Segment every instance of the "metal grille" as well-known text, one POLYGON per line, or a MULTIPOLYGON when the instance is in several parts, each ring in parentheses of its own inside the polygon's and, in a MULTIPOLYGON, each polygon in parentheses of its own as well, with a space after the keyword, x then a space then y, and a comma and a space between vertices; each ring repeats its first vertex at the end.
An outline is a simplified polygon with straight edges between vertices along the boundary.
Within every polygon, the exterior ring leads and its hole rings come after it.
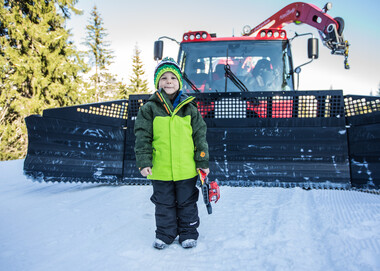
MULTIPOLYGON (((237 93, 210 93, 192 94, 196 99, 199 110, 203 118, 228 119, 259 118, 329 118, 333 117, 338 118, 344 116, 344 108, 342 91, 299 91, 295 92, 277 92, 237 93)), ((131 120, 135 120, 140 107, 149 99, 150 95, 131 95, 129 102, 128 114, 131 120)))
POLYGON ((118 100, 116 101, 104 102, 98 103, 86 104, 77 106, 73 106, 63 107, 59 108, 47 109, 43 111, 43 117, 55 118, 59 119, 98 124, 113 126, 125 126, 126 121, 128 117, 128 112, 129 100, 118 100))
POLYGON ((346 117, 347 117, 370 114, 376 112, 380 112, 380 97, 356 96, 358 95, 348 95, 344 97, 346 117))
POLYGON ((108 104, 110 105, 104 104, 98 104, 87 106, 89 105, 85 106, 84 107, 80 106, 77 108, 77 112, 89 114, 98 115, 107 117, 123 119, 127 119, 127 115, 128 101, 125 101, 120 104, 114 103, 108 104))
MULTIPOLYGON (((245 102, 238 98, 223 98, 225 99, 220 99, 214 102, 215 106, 214 108, 215 110, 215 118, 245 118, 246 116, 246 109, 247 105, 246 102, 245 102)), ((198 106, 202 111, 202 106, 198 106)))
POLYGON ((133 120, 133 122, 136 118, 139 110, 148 100, 151 95, 152 94, 144 94, 140 95, 131 95, 129 98, 128 118, 129 120, 133 120))
POLYGON ((344 116, 343 96, 341 91, 328 91, 304 92, 294 92, 246 93, 227 93, 195 94, 198 105, 198 109, 204 118, 295 118, 329 118, 333 117, 338 118, 344 116))

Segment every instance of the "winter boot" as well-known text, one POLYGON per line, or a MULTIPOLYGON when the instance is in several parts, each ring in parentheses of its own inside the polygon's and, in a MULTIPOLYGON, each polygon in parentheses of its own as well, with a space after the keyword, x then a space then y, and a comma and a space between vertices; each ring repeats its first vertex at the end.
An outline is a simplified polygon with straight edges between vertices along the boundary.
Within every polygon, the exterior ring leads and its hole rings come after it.
POLYGON ((197 246, 197 240, 191 239, 186 239, 188 240, 184 240, 181 244, 183 248, 192 248, 197 246))
POLYGON ((153 247, 157 249, 161 250, 167 247, 168 245, 163 241, 157 238, 156 238, 153 244, 153 247))

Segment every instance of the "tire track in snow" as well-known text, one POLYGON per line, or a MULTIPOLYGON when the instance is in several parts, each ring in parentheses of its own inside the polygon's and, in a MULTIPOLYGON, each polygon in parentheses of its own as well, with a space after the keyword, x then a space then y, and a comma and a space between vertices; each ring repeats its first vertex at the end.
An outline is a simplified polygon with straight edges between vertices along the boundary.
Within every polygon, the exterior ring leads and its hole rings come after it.
POLYGON ((59 224, 55 232, 56 238, 60 231, 70 231, 70 235, 66 234, 66 240, 61 240, 62 244, 58 248, 57 255, 48 262, 40 264, 43 270, 70 270, 71 264, 67 259, 73 260, 77 262, 76 270, 141 270, 146 264, 147 259, 140 257, 150 248, 154 235, 154 221, 146 223, 147 219, 152 220, 151 216, 141 212, 141 209, 130 205, 133 202, 140 206, 145 206, 144 210, 149 211, 153 214, 154 210, 149 201, 151 191, 150 187, 140 186, 128 186, 124 187, 104 187, 91 191, 85 190, 86 196, 78 200, 74 200, 66 204, 67 211, 72 207, 76 208, 75 214, 76 220, 70 225, 64 229, 60 229, 59 224), (151 232, 146 228, 152 225, 151 232), (141 236, 137 240, 134 235, 141 236), (70 246, 70 250, 63 249, 70 246), (140 194, 147 195, 141 198, 140 194), (101 258, 102 261, 96 260, 101 258), (85 255, 82 251, 86 251, 85 255))
POLYGON ((299 188, 293 188, 291 189, 281 189, 281 194, 285 194, 277 198, 280 204, 277 212, 275 212, 277 218, 273 222, 272 228, 270 232, 272 233, 268 241, 269 250, 272 254, 276 265, 272 266, 274 270, 325 270, 329 265, 329 260, 327 263, 322 260, 328 258, 328 253, 324 246, 319 233, 319 226, 315 220, 316 214, 312 212, 315 207, 309 193, 299 188), (310 259, 310 255, 316 256, 310 259), (288 255, 291 250, 292 255, 288 255), (296 259, 293 255, 297 255, 296 259))
POLYGON ((316 198, 316 205, 321 217, 321 221, 324 221, 328 227, 320 227, 325 236, 324 239, 334 260, 335 270, 358 270, 352 267, 359 264, 362 270, 373 270, 370 266, 376 266, 380 268, 380 260, 378 256, 380 253, 380 197, 377 195, 366 195, 363 193, 352 191, 341 191, 338 193, 328 190, 312 191, 316 198))

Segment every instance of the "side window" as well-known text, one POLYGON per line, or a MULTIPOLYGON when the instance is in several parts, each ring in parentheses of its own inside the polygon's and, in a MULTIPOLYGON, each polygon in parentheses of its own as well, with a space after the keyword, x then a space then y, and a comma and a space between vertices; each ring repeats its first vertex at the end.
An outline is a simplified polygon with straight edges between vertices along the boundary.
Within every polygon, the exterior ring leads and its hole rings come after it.
POLYGON ((209 85, 210 62, 210 58, 197 58, 187 63, 186 74, 187 74, 190 81, 202 92, 208 91, 209 85))

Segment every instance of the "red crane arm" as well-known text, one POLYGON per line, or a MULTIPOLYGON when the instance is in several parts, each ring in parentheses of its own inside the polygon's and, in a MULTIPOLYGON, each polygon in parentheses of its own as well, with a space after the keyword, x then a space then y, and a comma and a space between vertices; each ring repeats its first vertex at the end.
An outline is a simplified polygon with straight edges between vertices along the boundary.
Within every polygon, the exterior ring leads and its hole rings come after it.
POLYGON ((314 5, 301 2, 296 2, 288 5, 252 29, 249 33, 245 34, 245 36, 249 36, 255 33, 264 28, 282 28, 286 25, 290 23, 305 23, 311 26, 316 28, 321 31, 325 34, 328 34, 327 29, 329 25, 334 24, 338 29, 339 25, 338 22, 329 15, 323 12, 323 10, 319 8, 314 5))
POLYGON ((264 21, 244 35, 245 36, 256 35, 261 29, 268 28, 275 28, 280 29, 290 23, 305 23, 317 29, 318 29, 324 45, 330 49, 332 54, 343 55, 345 56, 345 69, 350 69, 347 61, 349 44, 348 41, 344 40, 343 35, 344 22, 342 18, 333 18, 326 13, 327 9, 323 10, 314 5, 301 2, 296 2, 288 5, 264 21))

